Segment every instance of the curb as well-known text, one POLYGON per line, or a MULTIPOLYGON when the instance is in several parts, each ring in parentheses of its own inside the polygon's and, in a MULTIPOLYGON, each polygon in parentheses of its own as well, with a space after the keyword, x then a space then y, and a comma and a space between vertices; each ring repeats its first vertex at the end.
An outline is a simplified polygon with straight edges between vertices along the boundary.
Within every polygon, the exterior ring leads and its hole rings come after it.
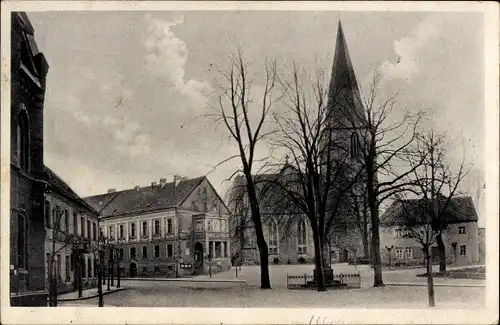
MULTIPOLYGON (((95 298, 99 296, 98 292, 97 294, 91 296, 78 298, 71 298, 61 299, 57 299, 58 302, 73 301, 87 300, 90 299, 95 298)), ((126 290, 126 288, 118 288, 111 291, 103 291, 102 296, 106 295, 124 290, 126 290)))
POLYGON ((242 280, 222 279, 204 279, 184 278, 123 278, 120 280, 125 281, 155 281, 176 282, 190 282, 211 283, 246 283, 246 280, 242 280))
MULTIPOLYGON (((468 284, 463 285, 445 284, 438 284, 434 283, 434 287, 468 287, 483 288, 487 287, 484 285, 466 285, 468 284)), ((402 283, 391 283, 387 284, 386 282, 385 286, 414 286, 427 287, 427 284, 422 284, 402 283)))

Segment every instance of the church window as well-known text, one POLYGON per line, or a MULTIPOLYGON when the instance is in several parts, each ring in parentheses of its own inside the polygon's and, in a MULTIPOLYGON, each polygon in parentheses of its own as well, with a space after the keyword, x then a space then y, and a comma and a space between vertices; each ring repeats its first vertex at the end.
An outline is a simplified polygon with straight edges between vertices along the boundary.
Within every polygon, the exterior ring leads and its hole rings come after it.
POLYGON ((29 123, 27 114, 24 111, 19 114, 19 122, 17 126, 17 158, 19 162, 19 166, 24 169, 29 169, 29 158, 30 160, 29 153, 30 153, 29 146, 29 123))
POLYGON ((359 152, 359 141, 358 134, 355 132, 351 134, 349 147, 350 157, 353 158, 358 156, 359 152))
POLYGON ((297 233, 298 243, 298 253, 301 254, 306 254, 307 252, 307 241, 306 232, 305 221, 301 219, 298 223, 297 233))
POLYGON ((269 236, 269 253, 273 254, 277 254, 278 252, 278 231, 277 224, 275 220, 270 221, 269 236))

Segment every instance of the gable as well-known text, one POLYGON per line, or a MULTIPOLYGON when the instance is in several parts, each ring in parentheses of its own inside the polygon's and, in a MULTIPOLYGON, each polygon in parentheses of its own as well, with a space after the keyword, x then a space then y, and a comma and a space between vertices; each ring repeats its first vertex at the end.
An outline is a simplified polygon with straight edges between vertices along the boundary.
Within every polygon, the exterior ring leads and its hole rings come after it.
POLYGON ((212 212, 216 211, 220 214, 229 215, 229 210, 211 183, 205 176, 204 179, 195 187, 192 190, 187 196, 180 206, 182 209, 195 211, 200 212, 212 212))

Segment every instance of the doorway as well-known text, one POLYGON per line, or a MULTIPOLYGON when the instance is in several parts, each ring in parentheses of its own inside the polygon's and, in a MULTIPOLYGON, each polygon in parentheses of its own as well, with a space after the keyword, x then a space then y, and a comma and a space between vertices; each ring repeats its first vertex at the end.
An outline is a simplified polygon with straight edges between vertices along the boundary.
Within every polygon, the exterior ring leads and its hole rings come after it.
POLYGON ((198 275, 203 273, 203 245, 199 242, 198 241, 195 245, 194 250, 194 274, 198 275))
POLYGON ((132 277, 137 277, 137 264, 135 262, 131 262, 129 268, 129 276, 132 277))
POLYGON ((342 254, 341 263, 345 263, 348 262, 349 258, 349 253, 347 249, 343 249, 342 254))

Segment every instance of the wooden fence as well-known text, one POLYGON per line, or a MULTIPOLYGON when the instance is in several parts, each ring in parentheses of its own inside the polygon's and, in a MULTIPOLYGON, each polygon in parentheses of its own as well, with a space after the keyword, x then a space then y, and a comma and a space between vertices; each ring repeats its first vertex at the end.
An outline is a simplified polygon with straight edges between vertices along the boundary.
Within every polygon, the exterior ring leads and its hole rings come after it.
MULTIPOLYGON (((355 288, 361 288, 361 282, 360 273, 339 273, 337 274, 333 274, 334 281, 338 281, 342 287, 355 288)), ((314 276, 306 274, 300 275, 293 275, 287 274, 287 289, 293 289, 309 287, 314 287, 315 285, 309 283, 314 280, 314 276)))

